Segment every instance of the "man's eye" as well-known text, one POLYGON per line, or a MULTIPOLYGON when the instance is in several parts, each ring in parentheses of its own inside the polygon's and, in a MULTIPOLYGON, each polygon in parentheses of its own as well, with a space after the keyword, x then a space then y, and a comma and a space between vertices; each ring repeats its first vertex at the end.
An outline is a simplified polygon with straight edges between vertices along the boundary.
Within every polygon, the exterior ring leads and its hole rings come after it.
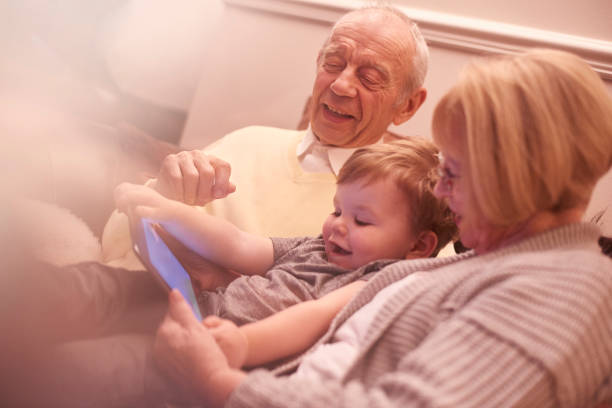
POLYGON ((380 81, 376 78, 369 76, 362 76, 361 79, 362 83, 366 86, 371 87, 375 87, 379 85, 380 83, 380 81))
POLYGON ((342 70, 343 69, 342 65, 335 63, 324 63, 324 65, 323 65, 325 69, 326 70, 330 72, 337 72, 342 70))
POLYGON ((369 68, 359 69, 359 79, 363 85, 369 88, 380 88, 384 86, 385 78, 378 70, 369 68))

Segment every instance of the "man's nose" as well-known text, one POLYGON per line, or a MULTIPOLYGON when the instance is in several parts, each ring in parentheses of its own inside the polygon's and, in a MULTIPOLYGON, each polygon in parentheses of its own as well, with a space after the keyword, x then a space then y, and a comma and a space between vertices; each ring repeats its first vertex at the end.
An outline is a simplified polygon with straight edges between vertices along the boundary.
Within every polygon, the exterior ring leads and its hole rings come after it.
POLYGON ((357 91, 356 82, 358 79, 355 72, 349 66, 341 72, 331 84, 330 88, 337 96, 353 97, 357 97, 357 91))

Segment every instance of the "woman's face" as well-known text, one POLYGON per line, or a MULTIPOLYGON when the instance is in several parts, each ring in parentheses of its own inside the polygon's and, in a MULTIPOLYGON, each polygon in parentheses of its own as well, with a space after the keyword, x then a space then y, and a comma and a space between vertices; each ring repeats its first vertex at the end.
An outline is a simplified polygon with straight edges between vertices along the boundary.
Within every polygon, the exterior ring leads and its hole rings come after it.
POLYGON ((485 252, 499 245, 504 234, 486 222, 480 213, 472 198, 473 197, 470 184, 467 178, 467 170, 468 162, 462 146, 459 140, 464 140, 464 129, 460 126, 455 126, 450 130, 457 133, 451 136, 455 142, 445 146, 439 146, 442 157, 440 167, 441 176, 433 192, 439 198, 445 199, 453 212, 455 221, 459 230, 459 236, 462 243, 465 247, 473 249, 478 253, 485 252))

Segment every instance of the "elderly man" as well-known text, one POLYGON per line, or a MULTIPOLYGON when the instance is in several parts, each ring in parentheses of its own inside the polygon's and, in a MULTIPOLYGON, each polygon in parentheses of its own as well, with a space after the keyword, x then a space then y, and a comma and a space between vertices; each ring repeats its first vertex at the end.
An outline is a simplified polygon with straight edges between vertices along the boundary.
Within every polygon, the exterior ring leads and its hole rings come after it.
MULTIPOLYGON (((384 7, 370 7, 348 13, 336 23, 317 57, 317 73, 313 87, 310 110, 310 127, 305 131, 260 127, 247 127, 227 135, 203 151, 195 150, 167 156, 157 179, 150 182, 162 195, 191 204, 202 205, 211 213, 225 218, 244 230, 268 236, 316 235, 322 220, 329 213, 335 184, 335 175, 355 148, 379 142, 391 123, 399 125, 412 117, 425 100, 427 92, 423 87, 428 61, 427 46, 416 24, 396 9, 384 7), (238 187, 234 194, 234 184, 229 182, 230 167, 209 154, 221 158, 230 163, 232 180, 238 187)), ((126 217, 115 213, 106 225, 102 242, 105 260, 129 267, 139 264, 132 255, 126 217)))

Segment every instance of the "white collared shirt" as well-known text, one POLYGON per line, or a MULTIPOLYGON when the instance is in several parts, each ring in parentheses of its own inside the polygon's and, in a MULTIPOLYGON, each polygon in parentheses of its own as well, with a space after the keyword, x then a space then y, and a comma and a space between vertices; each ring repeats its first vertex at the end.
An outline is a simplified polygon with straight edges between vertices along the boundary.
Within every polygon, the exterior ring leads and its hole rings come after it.
POLYGON ((371 301, 356 312, 339 327, 330 342, 321 344, 304 357, 293 376, 299 378, 308 378, 325 381, 340 380, 345 374, 348 368, 358 354, 360 347, 364 342, 372 321, 376 318, 377 314, 385 306, 385 302, 398 292, 402 291, 407 286, 411 285, 418 278, 416 273, 407 276, 400 280, 382 289, 371 301))
POLYGON ((326 173, 333 172, 336 176, 340 169, 350 156, 358 148, 346 148, 330 146, 322 144, 315 136, 310 127, 309 127, 301 143, 297 146, 296 153, 302 170, 306 172, 317 173, 326 173))

